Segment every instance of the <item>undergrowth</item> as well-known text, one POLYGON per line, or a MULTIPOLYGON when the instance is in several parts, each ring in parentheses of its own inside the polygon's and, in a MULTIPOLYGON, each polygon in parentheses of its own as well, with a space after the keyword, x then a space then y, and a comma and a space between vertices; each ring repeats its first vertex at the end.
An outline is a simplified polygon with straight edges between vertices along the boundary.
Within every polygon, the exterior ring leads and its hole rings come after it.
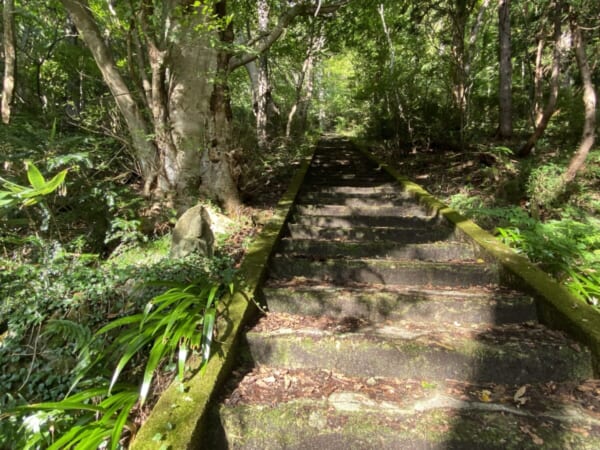
POLYGON ((600 199, 597 188, 600 184, 600 154, 592 153, 588 159, 587 167, 579 176, 576 183, 564 189, 561 178, 568 160, 557 154, 543 155, 544 163, 534 165, 532 161, 523 161, 517 174, 521 179, 521 200, 518 206, 505 201, 489 190, 467 186, 449 198, 450 205, 488 229, 493 230, 502 241, 523 254, 560 282, 565 284, 577 298, 600 308, 600 199))
POLYGON ((0 187, 0 384, 0 449, 44 448, 121 448, 135 432, 153 391, 175 376, 183 377, 185 362, 194 354, 204 362, 209 357, 219 298, 230 289, 234 272, 232 257, 219 250, 213 258, 194 256, 175 260, 167 257, 170 239, 145 226, 141 212, 147 208, 146 201, 135 192, 135 179, 121 177, 125 157, 118 152, 111 158, 103 158, 115 149, 106 140, 79 136, 58 136, 55 131, 33 130, 24 141, 20 136, 25 134, 17 127, 20 133, 10 134, 2 127, 7 155, 0 187), (117 168, 105 164, 109 159, 117 168))

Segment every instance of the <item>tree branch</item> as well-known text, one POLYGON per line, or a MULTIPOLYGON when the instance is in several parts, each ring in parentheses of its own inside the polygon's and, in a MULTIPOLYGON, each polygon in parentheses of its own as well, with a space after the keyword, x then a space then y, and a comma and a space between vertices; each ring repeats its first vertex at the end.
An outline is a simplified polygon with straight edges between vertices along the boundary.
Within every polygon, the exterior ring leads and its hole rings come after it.
POLYGON ((257 40, 253 39, 252 43, 259 42, 252 51, 248 51, 230 58, 228 69, 230 72, 256 59, 262 53, 270 48, 279 38, 294 19, 298 16, 314 15, 317 14, 321 15, 333 13, 343 6, 347 4, 350 0, 341 0, 330 4, 324 5, 321 4, 315 5, 304 3, 297 4, 286 11, 279 17, 277 25, 268 33, 257 40))

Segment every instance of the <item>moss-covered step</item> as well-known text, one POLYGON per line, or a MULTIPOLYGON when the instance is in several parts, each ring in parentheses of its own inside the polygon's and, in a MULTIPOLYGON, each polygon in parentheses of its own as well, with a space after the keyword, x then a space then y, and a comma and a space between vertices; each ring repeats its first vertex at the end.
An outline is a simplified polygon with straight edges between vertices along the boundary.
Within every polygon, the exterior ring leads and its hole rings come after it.
MULTIPOLYGON (((295 224, 309 226, 346 228, 357 227, 390 227, 413 228, 423 228, 435 226, 445 226, 440 223, 437 217, 429 216, 385 216, 381 215, 375 216, 332 216, 322 215, 318 216, 308 215, 301 215, 295 212, 290 222, 295 224)), ((446 224, 445 227, 449 234, 454 230, 446 224)))
POLYGON ((453 262, 441 263, 401 260, 349 259, 326 259, 322 261, 318 261, 311 258, 297 258, 278 254, 272 260, 270 267, 270 275, 274 278, 288 279, 297 277, 340 284, 351 282, 388 284, 399 284, 415 286, 438 286, 463 287, 496 284, 500 283, 500 275, 495 265, 487 264, 480 262, 453 262))
MULTIPOLYGON (((360 162, 343 164, 331 163, 322 163, 318 161, 313 161, 313 163, 309 170, 308 175, 313 176, 345 177, 349 178, 362 177, 371 177, 378 176, 378 172, 376 172, 377 167, 373 164, 367 164, 367 167, 360 167, 360 162)), ((385 176, 389 176, 386 173, 385 176)))
POLYGON ((341 288, 328 285, 302 286, 270 286, 262 287, 262 299, 270 312, 281 312, 318 317, 352 317, 363 318, 373 322, 382 322, 391 323, 401 320, 443 322, 464 324, 479 323, 502 324, 537 320, 534 299, 521 293, 502 290, 484 289, 456 290, 397 289, 341 288))
POLYGON ((316 256, 324 258, 336 258, 345 257, 349 258, 374 257, 381 259, 412 259, 426 261, 446 262, 464 259, 472 260, 477 256, 472 246, 464 243, 441 241, 424 232, 414 235, 402 236, 406 242, 395 240, 347 240, 342 237, 335 237, 320 239, 295 239, 285 238, 280 243, 280 251, 290 256, 316 256))
POLYGON ((351 228, 345 227, 319 227, 307 225, 290 223, 288 227, 290 235, 293 239, 316 239, 337 240, 360 241, 370 241, 374 243, 378 241, 392 241, 399 245, 403 245, 411 243, 433 242, 450 239, 455 239, 454 234, 450 228, 441 226, 421 227, 366 227, 356 226, 351 228))
POLYGON ((298 196, 298 203, 309 204, 321 203, 324 204, 343 204, 349 200, 354 201, 363 201, 367 206, 374 205, 378 205, 383 201, 392 201, 405 200, 410 198, 409 195, 400 191, 396 193, 372 193, 374 192, 353 194, 349 193, 341 193, 321 192, 309 191, 298 196))
POLYGON ((333 199, 326 197, 319 199, 315 199, 308 201, 301 200, 297 203, 300 205, 311 206, 344 206, 352 208, 404 208, 411 208, 417 205, 415 202, 409 199, 395 198, 374 198, 366 198, 346 196, 343 200, 342 198, 333 199))
POLYGON ((595 422, 589 423, 585 419, 575 420, 564 413, 537 417, 521 412, 517 407, 493 409, 497 405, 442 398, 438 400, 440 407, 411 410, 396 409, 391 405, 375 401, 359 394, 339 392, 331 394, 323 400, 297 400, 271 405, 238 404, 221 406, 215 410, 212 424, 214 448, 222 448, 244 450, 316 449, 339 450, 355 449, 390 450, 406 449, 417 450, 474 449, 499 450, 523 450, 562 449, 595 450, 600 448, 600 426, 595 422), (361 403, 371 407, 379 405, 380 411, 361 410, 361 403))
POLYGON ((303 187, 301 195, 338 194, 345 194, 358 196, 361 195, 379 195, 392 194, 403 195, 403 191, 400 185, 396 182, 387 182, 374 186, 368 186, 364 187, 358 186, 309 186, 307 185, 303 187))
POLYGON ((231 382, 228 391, 212 411, 210 448, 250 449, 313 448, 334 449, 480 449, 595 449, 600 443, 600 422, 596 411, 600 405, 596 395, 597 383, 558 383, 521 386, 515 385, 479 384, 451 381, 440 383, 425 379, 404 380, 380 377, 363 378, 351 377, 332 371, 279 370, 275 368, 260 367, 231 382))
POLYGON ((328 205, 297 205, 295 209, 296 214, 316 216, 340 216, 344 217, 361 216, 368 216, 375 217, 379 216, 394 217, 418 216, 425 217, 430 216, 427 209, 415 203, 410 203, 401 208, 394 206, 376 207, 378 206, 362 206, 328 205))
POLYGON ((314 176, 316 177, 307 178, 305 186, 308 188, 327 188, 339 186, 362 187, 373 187, 386 186, 390 184, 390 178, 374 177, 366 177, 347 179, 338 179, 340 178, 330 179, 325 176, 314 176))
POLYGON ((512 324, 490 327, 479 327, 434 323, 421 324, 407 321, 396 326, 380 325, 365 325, 355 320, 344 320, 331 324, 317 323, 309 327, 310 319, 283 317, 274 327, 250 329, 246 335, 250 356, 255 364, 290 369, 318 369, 335 370, 349 376, 373 377, 377 376, 407 379, 427 379, 441 381, 448 379, 507 384, 537 383, 587 379, 592 376, 591 356, 587 349, 583 349, 561 335, 557 336, 545 328, 533 327, 512 324))

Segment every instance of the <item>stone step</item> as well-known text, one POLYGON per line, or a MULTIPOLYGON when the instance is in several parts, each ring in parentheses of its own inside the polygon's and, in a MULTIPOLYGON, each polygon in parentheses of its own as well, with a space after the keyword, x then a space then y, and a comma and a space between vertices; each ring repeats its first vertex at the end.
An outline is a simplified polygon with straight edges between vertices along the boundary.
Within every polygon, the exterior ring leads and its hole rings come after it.
POLYGON ((329 282, 339 285, 355 282, 387 285, 398 284, 413 286, 459 287, 480 286, 499 283, 500 279, 497 267, 478 262, 442 263, 426 262, 406 260, 346 259, 327 259, 320 261, 307 258, 297 258, 278 254, 273 258, 269 272, 271 277, 280 279, 301 278, 324 282, 329 282))
POLYGON ((354 216, 365 216, 376 217, 380 216, 395 217, 417 216, 422 217, 426 217, 430 215, 425 208, 413 203, 410 203, 401 208, 394 206, 362 206, 326 205, 297 205, 295 208, 297 214, 305 215, 349 217, 354 216))
MULTIPOLYGON (((383 227, 355 227, 351 228, 341 227, 316 227, 290 223, 288 227, 290 235, 293 239, 319 239, 336 240, 329 243, 334 246, 339 240, 354 241, 360 241, 364 242, 369 241, 373 244, 377 244, 381 252, 381 258, 386 256, 385 248, 381 246, 381 241, 390 241, 391 248, 397 249, 408 243, 414 243, 433 242, 450 239, 455 239, 453 232, 449 228, 443 227, 417 228, 383 227)), ((322 247, 327 243, 320 243, 322 247)))
POLYGON ((305 186, 302 191, 302 195, 312 194, 311 195, 336 194, 345 194, 357 196, 358 195, 373 195, 388 194, 405 195, 408 199, 408 194, 403 194, 402 187, 395 182, 390 182, 386 183, 383 183, 377 186, 343 186, 345 185, 337 186, 318 186, 319 190, 312 189, 308 186, 305 186))
POLYGON ((331 240, 324 240, 289 238, 282 239, 279 250, 290 256, 299 257, 338 258, 372 258, 376 257, 383 260, 393 260, 412 259, 424 261, 444 262, 462 260, 473 260, 477 256, 472 246, 457 242, 439 241, 436 234, 419 233, 412 235, 407 235, 397 240, 391 241, 379 240, 351 241, 343 240, 344 238, 336 237, 331 240))
MULTIPOLYGON (((291 217, 291 223, 307 226, 345 228, 360 227, 388 227, 411 228, 425 228, 439 226, 440 221, 437 217, 427 216, 337 216, 315 215, 300 215, 297 213, 291 217)), ((445 228, 451 230, 450 226, 445 228)))
POLYGON ((319 449, 336 450, 359 449, 417 450, 448 449, 593 449, 600 448, 600 426, 596 412, 598 401, 591 393, 598 388, 597 383, 555 383, 552 389, 544 385, 528 385, 524 396, 516 396, 521 386, 451 382, 433 383, 426 379, 402 381, 391 378, 369 378, 349 377, 335 372, 321 371, 281 370, 262 366, 247 374, 211 412, 210 427, 215 448, 256 449, 319 449))
POLYGON ((316 198, 308 199, 299 198, 298 205, 319 207, 330 206, 345 206, 352 209, 361 208, 375 208, 379 209, 384 208, 400 208, 403 210, 414 210, 418 206, 413 200, 404 198, 390 198, 386 199, 382 198, 363 198, 359 197, 329 198, 325 196, 320 199, 316 198))
POLYGON ((398 201, 407 200, 411 198, 407 193, 401 191, 390 193, 371 192, 354 194, 350 193, 340 193, 318 192, 301 193, 298 198, 298 201, 302 203, 325 204, 347 204, 348 201, 354 202, 358 201, 370 203, 365 203, 366 206, 375 205, 379 202, 398 201))
POLYGON ((387 323, 405 320, 440 322, 465 324, 478 323, 503 324, 537 320, 534 298, 519 293, 497 289, 445 289, 396 289, 342 288, 329 285, 304 285, 300 286, 272 283, 262 288, 262 299, 270 312, 298 314, 306 316, 351 317, 363 318, 375 323, 387 323))
POLYGON ((306 176, 304 184, 306 188, 317 187, 321 188, 324 187, 351 186, 349 187, 374 187, 391 185, 392 181, 387 177, 369 177, 346 179, 336 178, 330 178, 325 176, 317 177, 306 176))
POLYGON ((310 167, 307 172, 307 176, 316 178, 325 177, 330 178, 353 179, 374 178, 389 179, 386 173, 379 170, 377 170, 377 166, 363 167, 357 167, 357 165, 339 165, 337 166, 331 165, 324 166, 310 167))
POLYGON ((393 325, 373 325, 355 318, 330 319, 269 313, 246 335, 250 356, 255 364, 291 369, 319 369, 334 370, 349 376, 374 377, 392 377, 406 379, 427 379, 440 382, 449 379, 481 382, 519 384, 589 379, 593 376, 590 352, 558 332, 553 332, 538 324, 512 324, 493 326, 459 326, 442 323, 419 323, 404 321, 393 325))

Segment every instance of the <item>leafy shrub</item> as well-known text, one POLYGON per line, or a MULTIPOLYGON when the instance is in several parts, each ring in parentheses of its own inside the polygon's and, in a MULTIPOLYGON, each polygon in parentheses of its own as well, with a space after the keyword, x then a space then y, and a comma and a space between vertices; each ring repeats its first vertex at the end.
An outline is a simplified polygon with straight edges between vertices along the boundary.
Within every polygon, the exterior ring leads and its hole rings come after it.
MULTIPOLYGON (((53 449, 69 448, 80 444, 87 448, 96 448, 110 444, 111 449, 118 448, 132 408, 136 405, 143 405, 150 391, 152 380, 159 368, 176 359, 179 379, 183 380, 185 363, 192 351, 199 351, 203 367, 210 355, 213 334, 217 313, 217 302, 227 289, 232 293, 233 285, 226 274, 227 283, 207 277, 188 285, 178 285, 155 297, 145 305, 143 312, 124 316, 110 322, 92 335, 88 327, 66 320, 50 322, 47 333, 54 334, 68 334, 73 346, 79 353, 79 361, 73 372, 75 378, 69 391, 75 390, 74 394, 67 393, 62 400, 17 406, 5 414, 18 417, 22 423, 21 430, 23 448, 35 448, 40 445, 53 449), (137 371, 140 359, 146 361, 141 382, 139 388, 118 383, 119 377, 134 360, 137 364, 127 370, 130 379, 137 371), (111 378, 105 372, 104 367, 112 363, 117 364, 111 378)), ((13 428, 18 421, 12 420, 13 428)))
POLYGON ((541 207, 549 207, 557 198, 561 194, 564 184, 562 179, 563 169, 558 165, 550 163, 536 168, 530 174, 527 185, 527 193, 532 204, 541 207))
MULTIPOLYGON (((135 252, 136 257, 129 257, 127 253, 103 263, 95 255, 71 255, 59 245, 40 241, 44 255, 42 264, 16 263, 0 261, 0 301, 0 384, 3 388, 0 394, 0 411, 24 403, 46 402, 64 397, 77 376, 78 361, 74 358, 81 350, 77 344, 76 333, 59 332, 49 335, 48 320, 55 324, 62 320, 78 321, 92 331, 104 325, 110 320, 142 311, 149 298, 160 295, 165 287, 151 282, 160 280, 187 285, 192 284, 200 274, 229 283, 232 276, 229 259, 220 256, 211 260, 195 256, 177 260, 145 254, 142 259, 141 250, 135 252)), ((20 435, 17 431, 20 424, 10 420, 0 421, 0 449, 20 435)), ((164 239, 158 244, 147 245, 146 253, 152 250, 165 254, 164 239)))
POLYGON ((558 280, 565 283, 576 296, 582 300, 597 305, 600 298, 600 275, 595 268, 600 267, 600 222, 593 220, 582 222, 569 218, 554 220, 544 223, 536 221, 531 225, 521 228, 516 226, 497 229, 503 241, 527 255, 531 261, 538 263, 545 270, 549 272, 558 280))

